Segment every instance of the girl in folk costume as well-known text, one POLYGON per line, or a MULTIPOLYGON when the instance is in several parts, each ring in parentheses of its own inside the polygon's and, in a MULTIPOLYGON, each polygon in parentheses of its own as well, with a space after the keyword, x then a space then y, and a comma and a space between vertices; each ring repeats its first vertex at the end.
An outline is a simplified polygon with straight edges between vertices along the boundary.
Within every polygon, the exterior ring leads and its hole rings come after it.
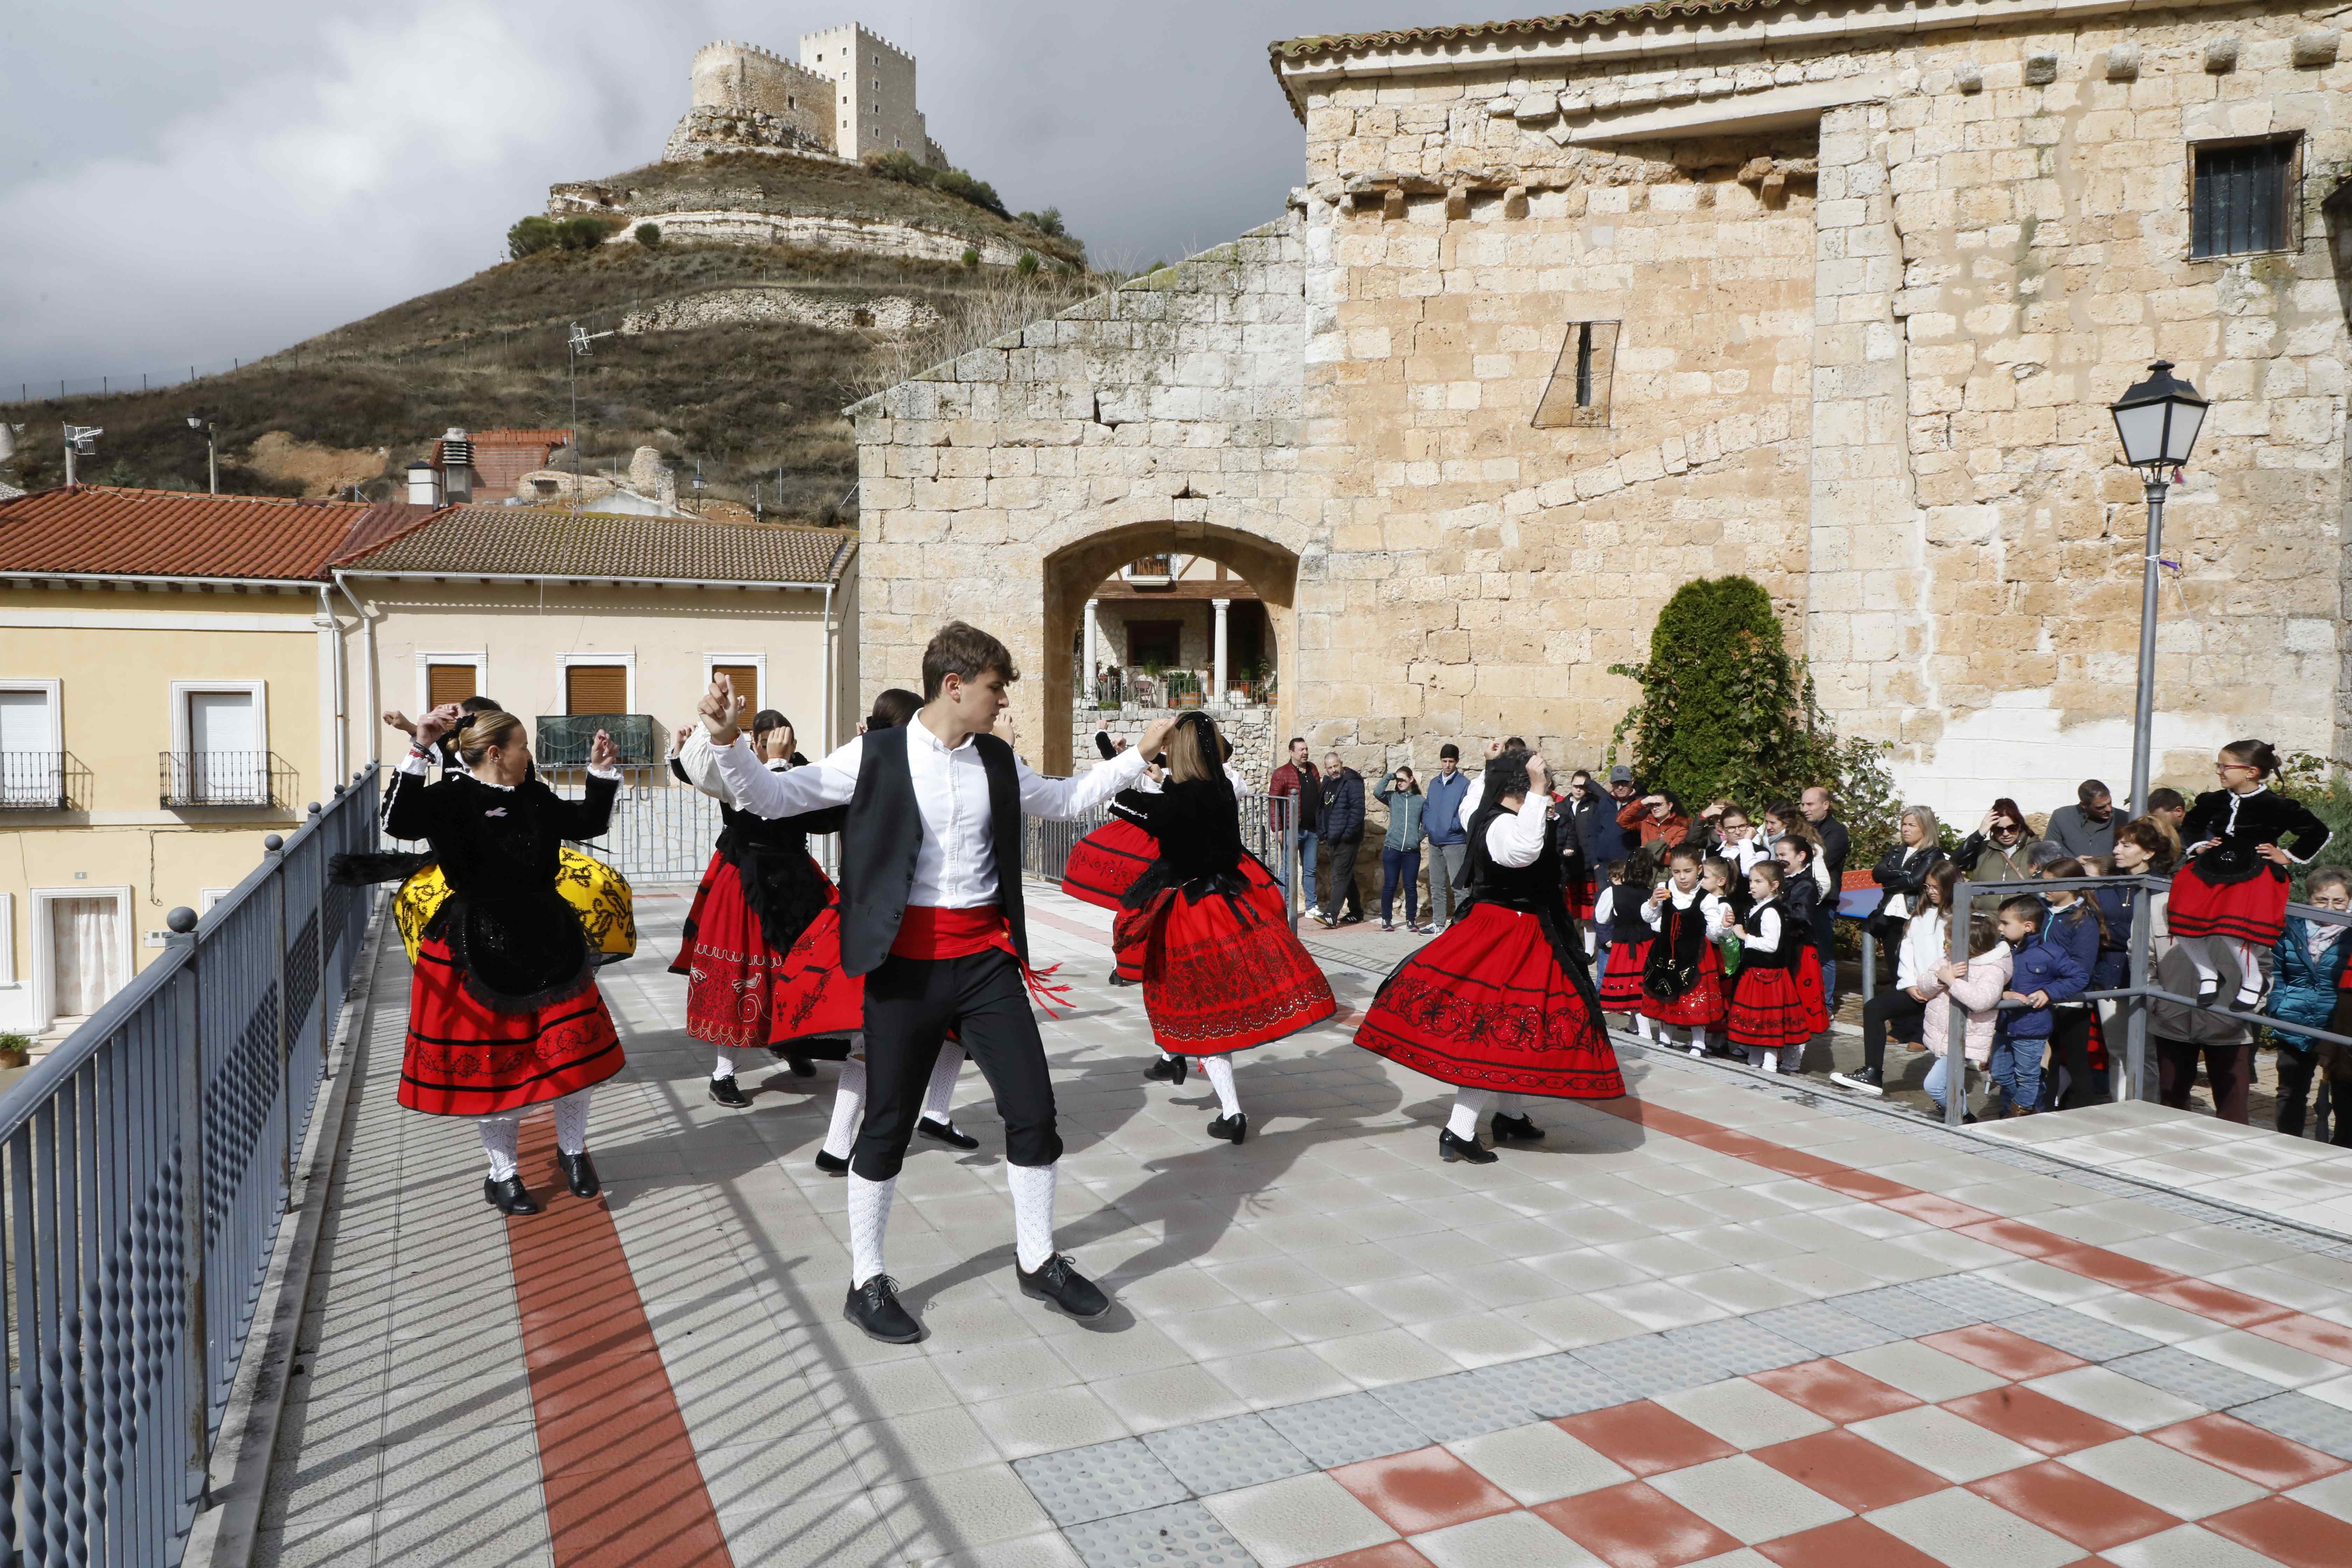
POLYGON ((1633 1014, 1637 1035, 1645 1040, 1654 1037, 1650 1021, 1641 1013, 1642 982, 1649 956, 1652 933, 1644 915, 1648 889, 1658 861, 1647 847, 1636 851, 1624 866, 1622 879, 1603 889, 1596 903, 1595 923, 1610 932, 1607 970, 1599 985, 1598 1001, 1606 1011, 1633 1014))
MULTIPOLYGON (((814 1074, 813 1058, 845 1058, 846 1037, 862 1023, 862 989, 837 971, 837 947, 792 962, 797 944, 835 897, 834 887, 807 851, 807 835, 839 832, 845 814, 835 810, 774 821, 739 812, 717 768, 706 732, 698 724, 686 734, 672 764, 688 784, 719 801, 724 826, 685 921, 680 950, 669 971, 689 976, 686 1032, 716 1048, 709 1096, 719 1105, 744 1110, 751 1103, 737 1083, 737 1056, 741 1049, 764 1046, 792 1060, 796 1075, 814 1074)), ((764 709, 753 718, 754 752, 772 772, 794 767, 792 726, 781 712, 764 709)))
POLYGON ((1722 1024, 1726 1006, 1716 941, 1731 918, 1727 905, 1701 887, 1699 850, 1685 844, 1669 851, 1669 884, 1654 892, 1643 909, 1643 920, 1654 934, 1643 973, 1641 1013, 1655 1025, 1660 1037, 1703 1056, 1706 1033, 1722 1024))
MULTIPOLYGON (((1156 858, 1125 894, 1115 937, 1121 952, 1139 952, 1146 1008, 1165 1062, 1197 1056, 1218 1098, 1221 1115, 1209 1125, 1210 1136, 1241 1143, 1248 1122, 1237 1099, 1230 1054, 1294 1033, 1331 1016, 1337 1006, 1326 978, 1290 930, 1279 889, 1258 886, 1245 876, 1238 803, 1222 764, 1224 751, 1213 721, 1194 710, 1182 715, 1168 744, 1168 781, 1159 794, 1124 793, 1118 803, 1138 815, 1157 849, 1156 858)), ((1171 1077, 1156 1062, 1150 1076, 1171 1077)))
POLYGON ((2269 742, 2243 739, 2220 750, 2215 769, 2223 788, 2200 795, 2182 823, 2181 835, 2189 858, 2173 878, 2168 904, 2169 934, 2185 951, 2199 977, 2198 1002, 2212 1004, 2221 986, 2211 942, 2230 943, 2242 979, 2230 1007, 2251 1012, 2262 1004, 2263 987, 2256 950, 2274 945, 2284 930, 2290 866, 2308 864, 2332 836, 2328 828, 2309 808, 2270 789, 2267 781, 2279 770, 2279 759, 2269 742))
MULTIPOLYGON (((866 1100, 867 1075, 863 1030, 863 982, 860 977, 840 973, 838 894, 818 917, 791 955, 797 963, 828 963, 839 981, 856 988, 856 1014, 859 1024, 839 1073, 826 1136, 813 1163, 828 1176, 845 1177, 866 1100)), ((965 1054, 951 1034, 943 1038, 930 1073, 916 1130, 917 1136, 965 1152, 978 1147, 979 1140, 953 1125, 950 1105, 965 1054)), ((922 699, 910 689, 892 688, 878 692, 868 718, 858 726, 862 735, 905 725, 921 706, 922 699)))
POLYGON ((1727 1016, 1727 1033, 1729 1042, 1766 1072, 1779 1072, 1783 1051, 1795 1052, 1799 1059, 1815 1032, 1816 1004, 1801 991, 1797 976, 1810 967, 1809 929, 1793 917, 1781 895, 1788 881, 1779 862, 1760 860, 1748 874, 1754 904, 1742 924, 1742 960, 1727 1016))
MULTIPOLYGON (((1110 819, 1076 843, 1066 859, 1061 886, 1066 896, 1117 912, 1126 893, 1147 870, 1158 854, 1158 845, 1139 814, 1121 803, 1129 795, 1156 791, 1160 785, 1147 774, 1135 792, 1122 792, 1122 798, 1109 804, 1110 819)), ((1139 955, 1120 948, 1108 981, 1115 986, 1140 984, 1139 955)), ((1120 749, 1107 731, 1097 731, 1096 744, 1104 760, 1114 760, 1120 749)))
POLYGON ((458 723, 459 709, 452 703, 427 713, 393 784, 385 810, 385 830, 398 838, 427 840, 453 892, 423 937, 414 980, 398 1101, 413 1110, 477 1118, 490 1168, 483 1184, 486 1201, 508 1215, 538 1212, 517 1168, 519 1121, 527 1106, 552 1100, 561 1163, 572 1193, 591 1198, 601 1189, 584 1144, 590 1089, 620 1070, 624 1058, 616 1031, 595 984, 593 955, 577 916, 557 890, 561 841, 596 838, 606 830, 619 783, 615 747, 602 731, 593 743, 584 800, 565 801, 530 773, 530 749, 520 719, 501 711, 477 715, 466 729, 458 754, 467 770, 428 785, 423 782, 433 743, 458 723))
POLYGON ((1465 913, 1398 966, 1383 984, 1356 1037, 1356 1044, 1457 1088, 1453 1111, 1438 1140, 1441 1158, 1486 1163, 1497 1158, 1477 1142, 1477 1118, 1491 1105, 1496 1142, 1532 1141, 1543 1135, 1517 1103, 1521 1094, 1552 1098, 1616 1098, 1625 1089, 1563 901, 1558 846, 1546 829, 1547 780, 1540 757, 1514 748, 1488 762, 1479 809, 1468 827, 1469 898, 1465 913))
MULTIPOLYGON (((1778 838, 1773 848, 1783 874, 1780 885, 1781 909, 1785 923, 1793 924, 1798 934, 1789 940, 1808 949, 1824 885, 1822 863, 1815 840, 1806 833, 1791 830, 1778 838)), ((1811 1021, 1811 1032, 1816 1034, 1829 1030, 1831 1023, 1818 963, 1792 960, 1792 977, 1811 1021)))

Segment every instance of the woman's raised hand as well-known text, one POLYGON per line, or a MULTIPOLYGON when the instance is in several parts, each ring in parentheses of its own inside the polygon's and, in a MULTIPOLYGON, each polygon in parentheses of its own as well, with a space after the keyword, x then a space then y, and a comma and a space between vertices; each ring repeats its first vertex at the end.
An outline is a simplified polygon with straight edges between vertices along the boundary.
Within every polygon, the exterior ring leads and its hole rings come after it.
POLYGON ((434 708, 427 712, 415 727, 414 733, 418 746, 426 748, 436 743, 446 734, 457 727, 463 713, 457 703, 446 703, 434 708))
POLYGON ((616 770, 618 763, 618 750, 609 732, 600 728, 593 740, 588 757, 589 766, 594 771, 606 772, 616 770))
POLYGON ((731 745, 738 733, 737 718, 740 710, 729 675, 722 671, 714 674, 708 689, 698 705, 698 714, 714 742, 722 746, 731 745))

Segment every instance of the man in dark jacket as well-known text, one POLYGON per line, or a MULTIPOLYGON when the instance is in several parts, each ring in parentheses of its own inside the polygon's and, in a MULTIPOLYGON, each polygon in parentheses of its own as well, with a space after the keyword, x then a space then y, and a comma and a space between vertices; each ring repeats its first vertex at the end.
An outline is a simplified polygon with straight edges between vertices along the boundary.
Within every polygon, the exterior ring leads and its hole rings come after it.
POLYGON ((1427 863, 1431 897, 1431 927, 1442 931, 1453 919, 1454 908, 1466 888, 1467 825, 1460 816, 1469 787, 1469 776, 1459 768, 1459 745, 1449 742, 1440 747, 1438 771, 1427 782, 1422 819, 1429 847, 1427 863))
POLYGON ((1813 939, 1817 949, 1825 1003, 1833 1017, 1837 1007, 1837 968, 1834 956, 1834 931, 1836 913, 1851 845, 1849 830, 1834 815, 1832 795, 1827 786, 1814 785, 1802 791, 1799 807, 1822 841, 1830 889, 1816 910, 1813 939))
POLYGON ((1356 879, 1356 868, 1366 825, 1366 797, 1362 775, 1345 765, 1336 752, 1327 754, 1322 781, 1322 807, 1318 821, 1324 874, 1321 879, 1321 907, 1315 917, 1325 926, 1360 922, 1363 917, 1361 896, 1356 879), (1347 909, 1345 922, 1339 918, 1343 899, 1347 909))
MULTIPOLYGON (((1295 736, 1288 743, 1288 761, 1274 769, 1266 789, 1270 798, 1295 798, 1295 816, 1290 828, 1300 871, 1301 900, 1311 910, 1317 902, 1318 835, 1317 826, 1322 797, 1321 778, 1310 761, 1306 739, 1295 736)), ((1270 805, 1270 827, 1280 828, 1279 814, 1270 805)), ((1273 868, 1279 877, 1281 867, 1273 868)))

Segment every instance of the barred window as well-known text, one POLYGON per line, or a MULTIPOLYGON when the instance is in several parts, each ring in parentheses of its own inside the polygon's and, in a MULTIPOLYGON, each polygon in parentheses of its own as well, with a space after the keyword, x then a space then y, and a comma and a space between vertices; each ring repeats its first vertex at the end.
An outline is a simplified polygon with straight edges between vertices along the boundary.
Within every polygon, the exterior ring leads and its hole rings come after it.
POLYGON ((2293 242, 2294 139, 2194 148, 2191 211, 2191 258, 2202 258, 2292 248, 2293 242))
POLYGON ((1609 396, 1616 342, 1621 323, 1612 321, 1570 323, 1533 421, 1536 427, 1605 427, 1609 422, 1609 396))

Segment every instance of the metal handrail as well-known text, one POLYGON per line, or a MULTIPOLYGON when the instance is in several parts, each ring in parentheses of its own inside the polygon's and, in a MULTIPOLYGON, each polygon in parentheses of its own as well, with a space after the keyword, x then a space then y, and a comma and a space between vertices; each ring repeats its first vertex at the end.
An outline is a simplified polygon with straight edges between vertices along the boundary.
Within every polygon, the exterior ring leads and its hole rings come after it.
POLYGON ((11 1272, 0 1315, 9 1352, 7 1399, 0 1402, 0 1463, 18 1479, 0 1490, 0 1563, 158 1564, 175 1561, 205 1497, 210 1453, 292 1187, 293 1163, 319 1097, 328 1042, 355 964, 365 910, 362 893, 329 882, 331 856, 376 846, 377 772, 372 766, 287 837, 267 837, 261 864, 201 920, 184 907, 170 912, 168 949, 0 1097, 0 1214, 11 1272))

